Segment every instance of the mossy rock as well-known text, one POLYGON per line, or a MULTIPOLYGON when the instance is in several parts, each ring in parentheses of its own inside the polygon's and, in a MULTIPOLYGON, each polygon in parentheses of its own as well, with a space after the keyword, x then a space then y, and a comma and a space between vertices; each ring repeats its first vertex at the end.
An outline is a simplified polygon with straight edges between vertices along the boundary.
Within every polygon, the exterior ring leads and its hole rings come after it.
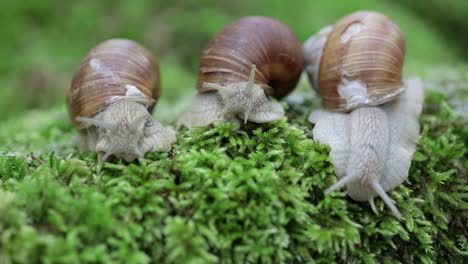
POLYGON ((264 125, 248 124, 240 130, 233 131, 234 124, 220 122, 212 127, 180 132, 172 153, 152 153, 130 165, 117 160, 98 167, 95 153, 77 153, 70 143, 75 131, 68 123, 63 109, 31 114, 3 125, 0 132, 2 147, 0 159, 0 263, 284 263, 463 263, 468 258, 467 225, 468 213, 467 158, 468 125, 466 119, 455 115, 442 94, 430 91, 426 97, 426 107, 421 118, 422 134, 407 181, 389 194, 403 214, 404 220, 398 221, 379 198, 376 203, 380 214, 374 214, 368 204, 355 202, 339 191, 325 197, 322 191, 336 181, 328 154, 330 148, 313 141, 305 116, 310 110, 310 101, 289 105, 289 117, 264 125))

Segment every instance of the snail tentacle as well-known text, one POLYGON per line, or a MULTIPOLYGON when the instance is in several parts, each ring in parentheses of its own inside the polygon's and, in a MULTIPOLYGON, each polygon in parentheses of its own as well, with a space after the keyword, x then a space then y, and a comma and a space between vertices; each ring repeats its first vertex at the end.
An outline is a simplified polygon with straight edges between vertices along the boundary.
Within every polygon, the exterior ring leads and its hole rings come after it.
POLYGON ((232 94, 235 92, 223 86, 215 83, 204 82, 203 84, 203 88, 207 89, 211 89, 216 90, 222 94, 224 94, 232 96, 232 94))
POLYGON ((395 205, 393 201, 387 194, 376 179, 374 179, 370 181, 370 182, 373 189, 381 198, 384 202, 390 209, 395 216, 396 217, 400 219, 403 217, 395 205))
POLYGON ((372 210, 375 214, 378 214, 378 211, 375 204, 374 197, 370 197, 372 198, 369 198, 369 202, 372 210))
POLYGON ((357 174, 349 174, 351 175, 347 175, 347 176, 340 179, 334 184, 330 187, 325 190, 324 194, 327 195, 332 192, 336 190, 340 189, 349 183, 354 181, 360 176, 357 174))
POLYGON ((101 165, 113 154, 113 149, 114 151, 113 147, 108 148, 105 152, 98 152, 98 164, 101 165))
POLYGON ((110 122, 103 121, 96 118, 90 118, 79 116, 77 118, 76 116, 76 121, 86 123, 90 125, 93 125, 97 127, 105 128, 111 130, 116 130, 118 125, 114 123, 110 122))

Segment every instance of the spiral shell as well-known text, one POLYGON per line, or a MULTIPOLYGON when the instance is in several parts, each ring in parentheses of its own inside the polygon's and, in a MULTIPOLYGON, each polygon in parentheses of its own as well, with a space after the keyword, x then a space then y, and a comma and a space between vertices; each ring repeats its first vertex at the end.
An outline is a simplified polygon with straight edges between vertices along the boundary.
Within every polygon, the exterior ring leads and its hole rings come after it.
POLYGON ((201 92, 209 91, 209 88, 203 87, 204 82, 221 84, 243 82, 248 80, 252 64, 256 65, 255 83, 261 85, 269 95, 279 98, 283 97, 292 91, 295 87, 301 74, 303 63, 302 47, 296 36, 287 26, 276 20, 266 17, 253 16, 242 18, 232 23, 216 34, 205 50, 201 59, 197 88, 201 92))
POLYGON ((394 99, 403 91, 402 80, 402 71, 405 53, 405 44, 404 37, 398 26, 387 17, 377 12, 362 11, 353 13, 339 20, 334 26, 329 35, 324 47, 320 63, 318 78, 319 90, 325 108, 329 110, 342 111, 348 111, 363 105, 378 105, 394 99))
POLYGON ((104 109, 112 98, 138 93, 149 98, 149 111, 151 111, 160 93, 160 84, 159 67, 151 53, 145 48, 133 41, 125 39, 110 39, 99 44, 90 51, 80 63, 73 77, 67 99, 67 103, 70 117, 73 124, 80 129, 87 125, 76 120, 76 116, 88 117, 92 117, 104 109))

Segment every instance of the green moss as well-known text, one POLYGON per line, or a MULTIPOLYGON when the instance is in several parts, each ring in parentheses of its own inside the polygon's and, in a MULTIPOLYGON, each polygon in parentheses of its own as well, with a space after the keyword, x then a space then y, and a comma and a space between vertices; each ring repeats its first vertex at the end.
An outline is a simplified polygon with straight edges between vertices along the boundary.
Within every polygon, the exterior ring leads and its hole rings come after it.
POLYGON ((213 127, 181 132, 172 153, 152 153, 129 165, 117 160, 98 168, 95 153, 76 153, 69 142, 75 133, 64 118, 56 118, 56 111, 27 115, 23 119, 2 125, 1 130, 4 134, 15 132, 15 136, 2 139, 4 146, 0 156, 0 263, 5 263, 271 263, 311 262, 320 263, 340 262, 369 263, 462 263, 468 256, 467 228, 465 223, 468 218, 466 144, 468 140, 468 122, 455 114, 440 93, 429 92, 422 118, 422 134, 407 182, 390 193, 406 220, 397 221, 379 199, 376 203, 380 214, 375 215, 368 204, 353 201, 340 192, 324 197, 323 190, 336 180, 328 155, 329 148, 313 141, 310 137, 311 126, 305 122, 309 101, 289 105, 289 118, 262 125, 248 124, 241 130, 232 131, 234 124, 220 123, 213 127))

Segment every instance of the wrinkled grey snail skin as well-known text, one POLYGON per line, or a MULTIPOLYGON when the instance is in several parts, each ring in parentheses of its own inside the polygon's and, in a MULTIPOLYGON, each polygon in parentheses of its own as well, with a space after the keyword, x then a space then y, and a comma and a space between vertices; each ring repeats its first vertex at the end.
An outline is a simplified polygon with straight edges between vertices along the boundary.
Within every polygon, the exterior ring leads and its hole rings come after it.
POLYGON ((423 85, 421 79, 416 78, 406 80, 403 84, 407 87, 398 99, 379 106, 364 107, 358 108, 349 113, 343 113, 333 112, 322 109, 313 111, 309 117, 309 121, 315 124, 313 131, 314 139, 331 147, 330 157, 335 167, 335 173, 339 181, 325 191, 326 194, 346 186, 346 192, 353 199, 359 201, 369 201, 374 212, 377 212, 374 202, 374 197, 380 196, 396 217, 402 217, 393 202, 386 193, 398 186, 408 177, 408 173, 419 136, 419 127, 418 118, 422 109, 423 97, 423 85))
POLYGON ((176 134, 173 130, 166 128, 153 118, 141 100, 132 96, 130 97, 117 99, 117 101, 111 103, 102 111, 92 118, 80 117, 76 117, 77 121, 89 124, 92 126, 80 132, 78 140, 78 147, 82 150, 97 151, 100 163, 104 162, 108 157, 112 155, 130 162, 139 157, 143 157, 146 153, 161 150, 166 152, 170 150, 172 145, 176 140, 176 134))
POLYGON ((413 156, 419 137, 419 126, 418 119, 421 113, 424 99, 423 82, 418 78, 412 78, 401 81, 401 75, 405 50, 403 37, 397 25, 381 14, 374 12, 355 12, 339 20, 335 25, 325 27, 304 43, 305 67, 314 89, 321 95, 324 109, 313 110, 308 119, 314 125, 313 138, 323 144, 329 145, 331 149, 330 156, 338 181, 326 190, 325 195, 346 186, 346 193, 354 200, 370 203, 372 210, 377 213, 374 198, 379 196, 398 219, 402 217, 394 202, 386 193, 400 185, 407 178, 413 156))
POLYGON ((255 78, 256 66, 252 65, 250 75, 247 82, 239 82, 222 85, 205 82, 202 86, 214 90, 210 92, 199 93, 195 96, 186 112, 177 120, 177 127, 184 126, 189 127, 209 125, 217 121, 222 121, 235 122, 238 128, 243 121, 244 125, 248 121, 259 123, 264 123, 279 119, 285 115, 284 110, 280 103, 273 98, 268 98, 261 86, 254 83, 255 78))

